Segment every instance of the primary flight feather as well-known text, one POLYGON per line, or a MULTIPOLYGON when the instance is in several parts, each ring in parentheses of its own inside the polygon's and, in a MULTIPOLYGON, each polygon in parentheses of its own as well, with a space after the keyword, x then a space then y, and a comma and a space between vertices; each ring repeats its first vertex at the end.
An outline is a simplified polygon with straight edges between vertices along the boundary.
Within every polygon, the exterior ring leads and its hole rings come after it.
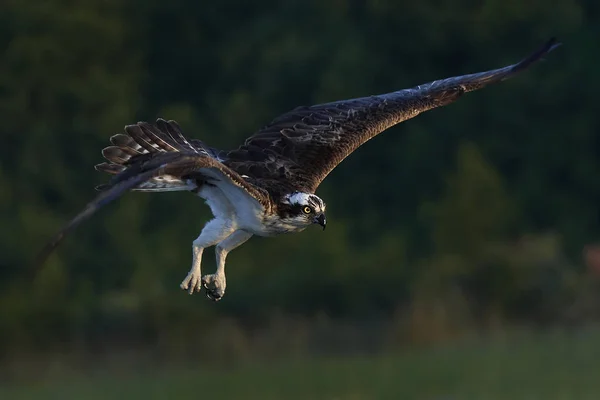
POLYGON ((560 44, 552 38, 541 48, 517 64, 494 70, 444 79, 386 94, 297 108, 280 116, 251 136, 237 149, 226 151, 213 148, 199 140, 186 138, 176 122, 159 119, 153 124, 142 122, 125 127, 125 133, 111 136, 111 145, 101 152, 107 162, 97 165, 96 169, 114 175, 108 183, 96 188, 102 192, 59 231, 38 256, 37 262, 40 266, 66 234, 102 207, 130 190, 152 192, 189 191, 206 200, 214 216, 204 227, 193 243, 192 267, 180 286, 191 294, 205 288, 210 299, 220 300, 226 289, 225 262, 228 252, 247 241, 253 235, 268 236, 301 231, 314 223, 326 227, 325 202, 314 194, 319 185, 332 170, 360 146, 383 131, 422 112, 452 103, 464 94, 507 79, 526 69, 560 44), (204 248, 216 246, 217 269, 214 274, 201 276, 201 261, 204 248))

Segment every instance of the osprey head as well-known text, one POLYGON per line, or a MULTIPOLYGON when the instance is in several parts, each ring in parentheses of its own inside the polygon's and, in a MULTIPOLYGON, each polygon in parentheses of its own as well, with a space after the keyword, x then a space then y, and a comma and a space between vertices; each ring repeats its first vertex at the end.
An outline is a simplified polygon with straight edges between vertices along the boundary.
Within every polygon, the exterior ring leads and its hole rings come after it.
POLYGON ((285 207, 282 207, 284 211, 281 216, 282 220, 294 226, 302 229, 312 224, 319 224, 325 231, 326 223, 325 210, 326 206, 322 199, 315 195, 310 193, 294 192, 283 197, 282 202, 285 207))

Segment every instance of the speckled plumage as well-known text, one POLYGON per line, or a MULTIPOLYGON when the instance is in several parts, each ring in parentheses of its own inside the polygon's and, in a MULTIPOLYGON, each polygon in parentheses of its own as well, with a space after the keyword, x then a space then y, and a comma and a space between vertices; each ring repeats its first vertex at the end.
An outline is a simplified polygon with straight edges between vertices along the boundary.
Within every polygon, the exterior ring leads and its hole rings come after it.
POLYGON ((42 262, 68 232, 103 206, 130 190, 153 192, 189 190, 206 199, 216 217, 209 222, 194 243, 194 261, 192 269, 182 284, 183 289, 199 290, 202 284, 208 289, 209 298, 218 299, 223 295, 225 287, 224 263, 227 252, 238 246, 254 234, 265 236, 302 230, 314 222, 325 226, 324 203, 314 193, 326 176, 349 155, 363 144, 388 128, 428 110, 450 104, 466 93, 509 78, 524 70, 559 45, 552 39, 541 48, 519 63, 495 70, 449 78, 390 93, 297 108, 278 117, 248 138, 240 147, 228 151, 215 149, 196 139, 187 139, 176 122, 159 119, 153 124, 142 122, 125 127, 125 132, 111 137, 111 145, 101 151, 107 162, 95 166, 99 170, 114 175, 111 181, 98 187, 102 193, 60 231, 42 252, 38 260, 42 262), (199 279, 201 255, 204 247, 217 245, 217 274, 199 279))

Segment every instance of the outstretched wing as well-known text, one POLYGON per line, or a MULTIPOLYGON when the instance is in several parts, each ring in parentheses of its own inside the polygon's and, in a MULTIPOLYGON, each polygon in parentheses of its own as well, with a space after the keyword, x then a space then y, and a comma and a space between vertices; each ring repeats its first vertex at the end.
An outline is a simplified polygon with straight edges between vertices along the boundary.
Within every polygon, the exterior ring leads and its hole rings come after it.
MULTIPOLYGON (((102 153, 107 162, 94 166, 97 170, 114 175, 120 174, 117 179, 123 179, 136 173, 141 167, 145 166, 147 161, 163 153, 175 152, 180 153, 189 153, 208 156, 219 160, 219 151, 196 139, 187 139, 183 134, 178 124, 174 121, 169 121, 159 118, 155 124, 140 122, 125 127, 125 133, 114 134, 110 139, 112 145, 103 149, 102 153)), ((190 190, 194 189, 194 185, 176 177, 165 175, 161 175, 149 179, 131 190, 154 192, 190 190)), ((110 187, 112 183, 97 186, 98 191, 110 187)))
POLYGON ((224 163, 238 172, 260 180, 266 187, 277 187, 276 181, 299 191, 314 192, 323 179, 342 161, 365 142, 394 125, 411 118, 425 111, 452 103, 463 94, 509 78, 526 69, 560 44, 553 38, 541 48, 519 63, 495 70, 438 80, 412 88, 386 94, 297 108, 277 118, 245 141, 244 145, 228 153, 224 163))
MULTIPOLYGON (((164 176, 169 176, 176 180, 187 181, 199 188, 204 184, 214 185, 220 187, 224 185, 240 189, 252 197, 265 208, 268 204, 268 195, 262 190, 247 182, 235 172, 214 158, 192 149, 186 152, 182 149, 178 151, 155 153, 145 161, 139 161, 131 167, 119 172, 98 196, 60 230, 38 255, 35 262, 36 267, 40 267, 67 234, 98 211, 102 207, 120 197, 128 191, 136 188, 151 180, 164 176)), ((156 143, 154 137, 148 144, 156 143)))

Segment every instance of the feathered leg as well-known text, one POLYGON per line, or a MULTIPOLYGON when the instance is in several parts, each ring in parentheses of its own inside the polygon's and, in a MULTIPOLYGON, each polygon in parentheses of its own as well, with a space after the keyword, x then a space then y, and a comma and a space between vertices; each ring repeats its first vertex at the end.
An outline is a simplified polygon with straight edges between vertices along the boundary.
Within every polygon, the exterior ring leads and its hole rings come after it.
POLYGON ((227 254, 234 249, 246 242, 253 234, 240 230, 238 230, 219 243, 217 245, 215 249, 217 266, 215 274, 205 275, 202 279, 202 284, 206 289, 208 298, 214 301, 220 300, 224 295, 226 286, 225 265, 227 254))
POLYGON ((202 288, 201 275, 201 267, 202 255, 205 248, 212 246, 223 241, 227 238, 234 232, 234 228, 231 226, 229 221, 223 219, 215 218, 206 224, 198 238, 193 241, 192 252, 193 250, 193 262, 190 271, 180 285, 183 290, 188 290, 190 295, 195 291, 199 292, 202 288))

